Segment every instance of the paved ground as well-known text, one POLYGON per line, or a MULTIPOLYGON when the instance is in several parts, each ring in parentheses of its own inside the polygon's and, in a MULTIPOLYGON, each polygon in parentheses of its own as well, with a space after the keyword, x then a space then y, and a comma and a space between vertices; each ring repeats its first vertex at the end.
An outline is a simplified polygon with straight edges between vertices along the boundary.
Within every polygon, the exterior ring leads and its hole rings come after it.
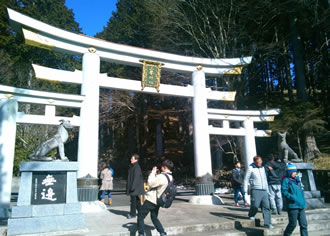
MULTIPOLYGON (((180 191, 172 207, 168 209, 161 209, 159 217, 169 235, 192 235, 199 236, 214 235, 207 232, 217 231, 217 235, 243 235, 250 230, 255 230, 247 216, 248 208, 233 206, 233 195, 221 195, 226 205, 218 206, 209 206, 193 205, 189 203, 189 197, 195 193, 192 191, 180 191)), ((136 229, 136 218, 128 220, 126 217, 129 211, 129 197, 125 195, 124 191, 115 191, 113 194, 113 205, 109 207, 107 211, 85 214, 86 229, 77 231, 62 233, 59 232, 54 235, 79 236, 87 236, 126 235, 130 236, 135 235, 136 229)), ((154 228, 149 216, 145 219, 146 227, 146 236, 158 235, 154 228)), ((2 235, 6 225, 4 221, 0 222, 0 235, 2 235)), ((40 236, 53 235, 55 234, 44 233, 46 234, 37 234, 40 236)), ((261 213, 258 213, 256 218, 262 219, 261 213)), ((282 218, 287 218, 286 213, 282 213, 282 218)), ((274 217, 275 222, 280 220, 274 217)), ((278 227, 284 227, 283 225, 278 227)))

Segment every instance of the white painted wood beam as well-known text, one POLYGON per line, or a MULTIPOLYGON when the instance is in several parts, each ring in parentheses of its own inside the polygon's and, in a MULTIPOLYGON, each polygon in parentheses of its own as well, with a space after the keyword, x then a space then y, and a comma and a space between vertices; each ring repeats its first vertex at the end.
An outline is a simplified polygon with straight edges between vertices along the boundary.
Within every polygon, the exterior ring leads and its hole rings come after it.
MULTIPOLYGON (((232 115, 228 115, 212 114, 208 114, 209 121, 210 120, 222 120, 239 121, 243 121, 249 118, 247 117, 249 116, 245 116, 239 115, 240 116, 232 115)), ((251 119, 255 122, 270 122, 274 121, 274 116, 250 116, 249 119, 251 119)))
POLYGON ((80 117, 78 116, 69 117, 55 116, 37 115, 25 114, 22 112, 18 112, 16 119, 16 122, 19 123, 35 124, 52 125, 58 125, 60 124, 60 120, 69 120, 72 125, 75 126, 80 126, 80 117))
POLYGON ((12 94, 16 95, 15 94, 21 95, 38 97, 52 99, 50 98, 56 99, 54 98, 58 99, 65 100, 82 102, 84 100, 84 96, 78 95, 66 94, 50 92, 46 92, 42 91, 34 90, 19 88, 4 85, 0 85, 0 91, 4 93, 12 94))
MULTIPOLYGON (((236 136, 246 136, 246 132, 245 128, 223 128, 215 127, 211 125, 209 125, 209 134, 212 135, 217 135, 236 136)), ((271 130, 259 130, 255 129, 255 137, 270 137, 272 132, 271 130)))
POLYGON ((208 109, 208 113, 211 114, 229 115, 238 116, 270 116, 279 115, 280 113, 280 109, 262 110, 258 111, 252 110, 238 110, 220 109, 210 109, 212 108, 208 109))
POLYGON ((258 137, 271 137, 272 131, 273 130, 256 130, 255 133, 256 131, 255 136, 258 137))
POLYGON ((243 128, 236 128, 238 129, 230 128, 224 128, 214 127, 211 125, 209 125, 209 134, 212 135, 218 135, 235 136, 245 136, 245 129, 243 128))
POLYGON ((65 107, 70 107, 79 108, 82 106, 82 102, 63 101, 63 100, 48 98, 29 97, 22 95, 16 95, 5 93, 2 91, 0 91, 0 99, 8 99, 8 97, 15 99, 20 103, 29 103, 36 104, 49 105, 53 105, 65 107))
POLYGON ((88 48, 92 47, 96 48, 97 52, 102 60, 118 63, 136 66, 142 66, 141 59, 146 60, 151 60, 165 63, 164 67, 162 68, 174 71, 187 72, 193 72, 199 65, 203 66, 205 74, 216 75, 223 74, 232 70, 237 67, 246 65, 251 62, 252 57, 235 58, 225 59, 214 59, 183 56, 135 47, 109 42, 91 37, 73 33, 60 29, 29 17, 11 9, 7 8, 10 22, 17 28, 23 28, 25 27, 33 31, 24 29, 24 35, 27 43, 31 45, 76 55, 81 55, 87 52, 88 48))
MULTIPOLYGON (((185 86, 181 86, 164 84, 160 84, 160 92, 158 92, 153 88, 146 87, 144 90, 141 90, 141 81, 125 79, 113 77, 109 77, 105 74, 100 74, 99 78, 95 78, 95 82, 99 84, 100 87, 105 88, 109 88, 121 90, 127 90, 129 91, 163 95, 185 97, 193 97, 194 95, 193 87, 191 85, 185 86)), ((37 78, 46 80, 57 81, 68 83, 81 84, 82 82, 82 72, 76 69, 74 72, 55 69, 33 64, 34 71, 37 78)), ((206 94, 208 99, 211 100, 234 101, 235 99, 236 92, 218 91, 214 91, 209 88, 206 88, 206 94)))
POLYGON ((84 99, 84 96, 78 95, 63 94, 50 92, 45 92, 41 91, 24 89, 12 87, 10 86, 0 85, 0 99, 8 99, 12 98, 16 99, 19 103, 28 103, 39 104, 59 106, 68 107, 73 107, 80 108, 82 103, 84 99))

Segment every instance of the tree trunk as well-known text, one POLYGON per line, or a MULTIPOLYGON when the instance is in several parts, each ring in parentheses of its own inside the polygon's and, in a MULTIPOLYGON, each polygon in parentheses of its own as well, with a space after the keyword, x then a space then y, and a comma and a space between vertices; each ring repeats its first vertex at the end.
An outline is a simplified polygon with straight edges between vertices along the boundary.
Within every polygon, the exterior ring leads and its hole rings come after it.
POLYGON ((303 157, 301 145, 299 134, 297 134, 297 141, 299 150, 299 154, 301 160, 303 157))
POLYGON ((289 17, 290 21, 290 34, 292 47, 293 51, 294 61, 294 65, 296 81, 296 85, 298 98, 299 99, 303 101, 307 101, 308 99, 307 93, 306 90, 306 82, 304 68, 304 63, 302 47, 300 36, 298 35, 296 23, 297 19, 295 15, 295 13, 290 13, 289 17))
POLYGON ((307 135, 305 139, 305 145, 304 160, 307 161, 311 160, 315 158, 317 158, 321 156, 321 153, 317 146, 316 141, 314 136, 310 135, 307 135))

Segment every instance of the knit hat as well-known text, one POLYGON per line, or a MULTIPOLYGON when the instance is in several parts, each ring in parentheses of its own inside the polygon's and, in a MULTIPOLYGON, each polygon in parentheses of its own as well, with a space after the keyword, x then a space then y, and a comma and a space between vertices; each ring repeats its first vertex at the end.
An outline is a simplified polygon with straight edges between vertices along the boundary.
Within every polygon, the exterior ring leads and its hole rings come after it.
POLYGON ((292 176, 290 175, 294 172, 297 172, 297 170, 296 166, 292 163, 288 163, 286 166, 286 169, 288 176, 292 176))

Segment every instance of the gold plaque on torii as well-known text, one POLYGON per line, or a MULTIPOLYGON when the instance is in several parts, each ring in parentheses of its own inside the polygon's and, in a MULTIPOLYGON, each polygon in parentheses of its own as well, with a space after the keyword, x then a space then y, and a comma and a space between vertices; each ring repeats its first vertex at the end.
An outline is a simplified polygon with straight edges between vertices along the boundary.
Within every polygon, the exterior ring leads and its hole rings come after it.
POLYGON ((163 63, 150 61, 144 60, 140 60, 140 62, 143 62, 143 67, 141 88, 142 90, 146 87, 149 87, 156 88, 157 92, 159 92, 161 71, 161 66, 164 65, 163 63))

